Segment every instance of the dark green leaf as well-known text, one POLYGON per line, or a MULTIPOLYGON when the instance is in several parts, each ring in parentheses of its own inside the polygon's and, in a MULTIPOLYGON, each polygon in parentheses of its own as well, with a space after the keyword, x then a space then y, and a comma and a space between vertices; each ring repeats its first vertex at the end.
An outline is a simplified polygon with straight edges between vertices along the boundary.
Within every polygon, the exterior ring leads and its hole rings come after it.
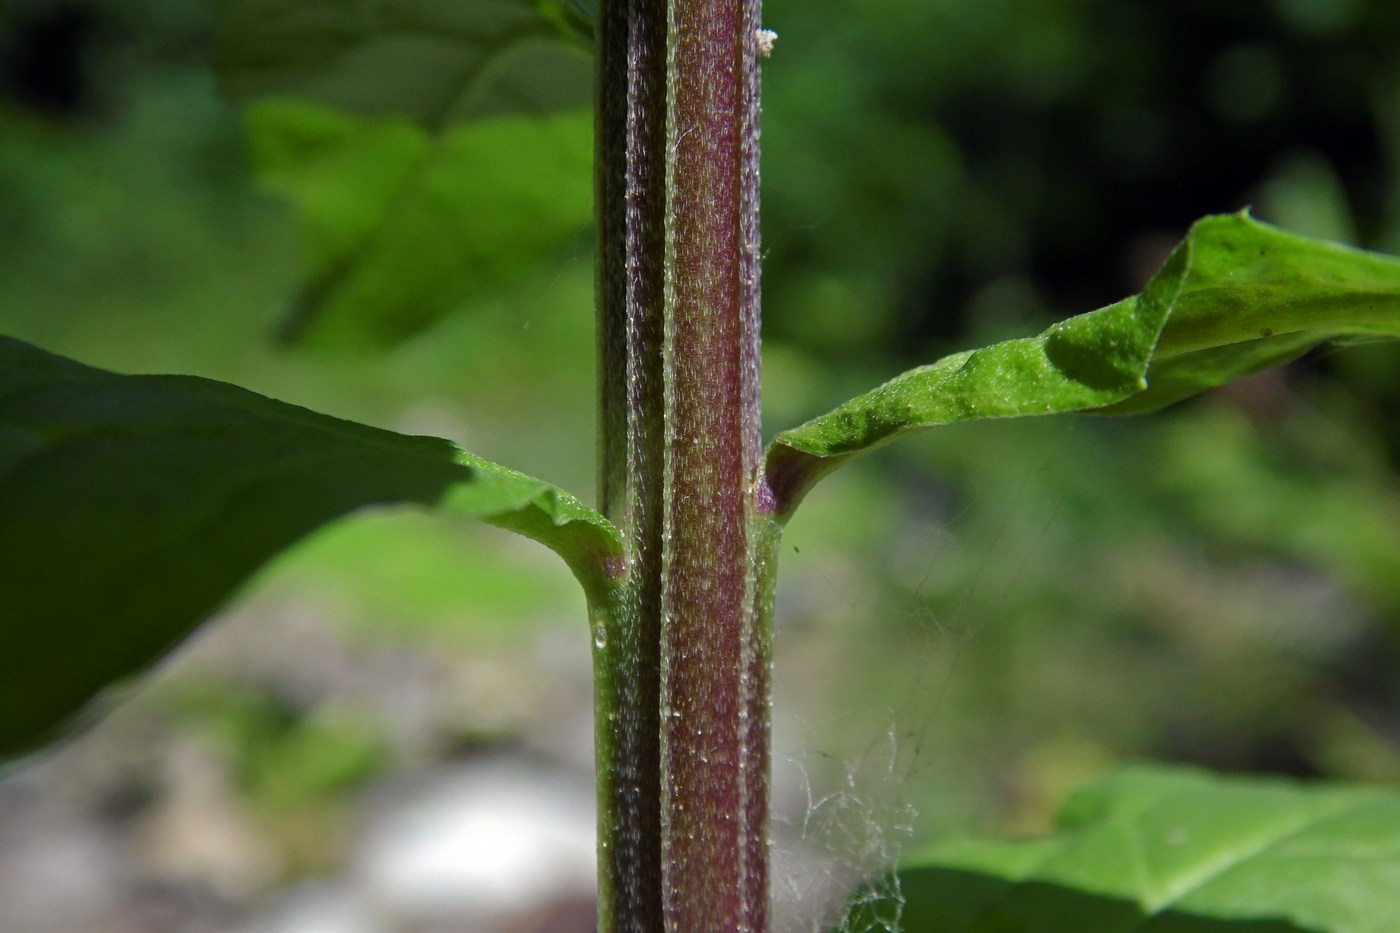
POLYGON ((534 538, 560 553, 591 595, 604 583, 604 563, 621 554, 617 532, 605 519, 555 487, 475 457, 442 439, 404 436, 331 418, 210 380, 177 376, 122 376, 94 369, 0 337, 0 759, 22 753, 43 739, 106 685, 148 667, 192 629, 261 564, 314 529, 366 505, 409 503, 480 519, 534 538))
POLYGON ((1040 933, 1064 930, 1079 933, 1388 933, 1400 915, 1400 795, 1379 789, 1304 785, 1280 780, 1223 778, 1186 770, 1138 767, 1125 769, 1073 795, 1062 811, 1053 837, 1027 842, 952 840, 911 860, 897 872, 897 885, 874 886, 858 896, 847 930, 888 929, 877 924, 900 914, 898 927, 910 933, 1040 933), (876 895, 880 888, 897 888, 904 903, 876 895))
POLYGON ((1038 337, 1018 339, 959 354, 906 373, 820 417, 776 436, 768 453, 767 476, 781 512, 789 511, 818 478, 855 456, 917 431, 967 420, 1097 410, 1126 413, 1157 408, 1213 386, 1293 358, 1322 341, 1343 336, 1400 336, 1400 260, 1295 236, 1256 222, 1243 213, 1200 220, 1140 295, 1054 325, 1038 337))
POLYGON ((591 114, 580 111, 532 117, 502 116, 451 127, 435 135, 405 119, 357 117, 301 101, 269 101, 251 109, 248 121, 255 172, 268 187, 287 196, 297 211, 312 274, 287 323, 287 336, 306 336, 321 344, 382 344, 400 340, 454 309, 468 297, 499 292, 543 260, 558 258, 579 239, 591 216, 591 114))
POLYGON ((576 8, 542 0, 228 0, 216 63, 224 89, 238 104, 250 104, 262 99, 292 97, 363 115, 405 117, 434 130, 491 114, 534 114, 585 107, 591 102, 591 66, 584 42, 589 27, 576 8))

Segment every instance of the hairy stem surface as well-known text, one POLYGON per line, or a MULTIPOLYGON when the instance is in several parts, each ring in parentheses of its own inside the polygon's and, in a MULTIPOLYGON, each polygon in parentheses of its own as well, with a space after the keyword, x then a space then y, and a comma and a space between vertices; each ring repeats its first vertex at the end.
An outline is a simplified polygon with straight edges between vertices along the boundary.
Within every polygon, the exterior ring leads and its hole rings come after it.
POLYGON ((628 539, 628 566, 617 568, 613 597, 595 610, 600 814, 600 918, 602 930, 765 930, 767 926, 768 612, 777 527, 754 502, 758 460, 758 0, 605 0, 600 9, 598 41, 598 189, 602 508, 628 539))

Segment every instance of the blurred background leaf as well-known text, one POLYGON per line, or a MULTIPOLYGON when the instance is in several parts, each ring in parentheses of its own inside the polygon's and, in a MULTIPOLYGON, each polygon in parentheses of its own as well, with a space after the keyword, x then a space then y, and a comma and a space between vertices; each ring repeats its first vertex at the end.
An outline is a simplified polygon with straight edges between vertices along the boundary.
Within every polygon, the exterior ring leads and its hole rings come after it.
POLYGON ((347 3, 342 0, 225 0, 216 64, 225 93, 242 106, 267 98, 291 97, 362 115, 409 117, 432 131, 488 115, 545 113, 590 106, 591 65, 584 40, 565 22, 563 5, 552 0, 380 0, 374 3, 347 3))
POLYGON ((515 0, 404 0, 353 5, 337 0, 233 0, 224 6, 216 64, 225 93, 246 110, 253 174, 270 189, 289 198, 299 216, 309 273, 281 326, 283 337, 335 344, 391 345, 462 305, 464 300, 507 288, 534 265, 557 258, 587 228, 591 207, 591 59, 557 4, 515 0))
POLYGON ((591 114, 583 110, 551 116, 493 118, 450 127, 435 137, 406 120, 366 120, 290 99, 256 105, 248 117, 254 172, 269 189, 286 195, 297 209, 311 272, 280 332, 289 339, 309 335, 320 345, 390 346, 464 304, 511 288, 547 257, 556 260, 578 241, 591 216, 591 114))

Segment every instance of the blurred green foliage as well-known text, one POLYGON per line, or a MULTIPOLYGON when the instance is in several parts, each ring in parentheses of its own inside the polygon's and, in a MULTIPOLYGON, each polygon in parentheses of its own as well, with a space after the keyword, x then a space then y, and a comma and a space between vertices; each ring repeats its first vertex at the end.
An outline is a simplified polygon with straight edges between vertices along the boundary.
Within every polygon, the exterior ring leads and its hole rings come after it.
POLYGON ((495 117, 450 127, 435 136, 404 119, 365 119, 293 99, 261 103, 248 113, 254 170, 261 182, 296 205, 309 263, 309 277, 281 330, 296 339, 308 333, 316 343, 374 347, 394 344, 463 305, 509 289, 544 259, 556 260, 578 241, 591 215, 591 113, 585 110, 552 115, 495 117))
POLYGON ((239 105, 283 96, 365 116, 405 117, 430 130, 439 130, 480 117, 586 109, 590 105, 588 43, 573 24, 579 13, 564 9, 558 0, 380 0, 371 4, 347 4, 340 0, 223 0, 216 66, 226 94, 239 105))
POLYGON ((175 702, 196 731, 207 736, 213 745, 234 763, 234 773, 253 802, 275 818, 287 818, 300 809, 320 803, 385 771, 391 758, 389 749, 370 723, 343 715, 305 713, 273 696, 243 688, 205 684, 184 686, 175 702))
POLYGON ((222 91, 245 111, 252 171, 257 180, 293 203, 306 247, 308 279, 283 323, 283 335, 295 339, 308 335, 319 342, 388 346, 428 326, 461 305, 512 286, 529 267, 557 258, 588 227, 591 205, 591 63, 584 44, 557 4, 524 0, 394 0, 350 6, 336 0, 225 0, 215 65, 222 91))
MULTIPOLYGON (((1365 346, 1327 352, 1149 420, 962 425, 888 452, 815 492, 790 529, 779 601, 778 704, 817 728, 813 784, 840 780, 876 737, 893 736, 898 787, 861 790, 911 800, 923 834, 971 824, 1042 828, 1065 788, 1125 757, 1170 757, 1220 767, 1381 780, 1400 779, 1396 465, 1400 465, 1400 355, 1394 347, 1365 346)), ((1372 248, 1400 249, 1400 7, 1386 0, 1299 0, 1126 4, 1112 0, 767 0, 765 17, 781 38, 764 68, 765 430, 788 428, 914 363, 1040 327, 1135 292, 1194 217, 1252 205, 1262 220, 1372 248)), ((289 207, 250 185, 239 118, 218 96, 209 67, 216 17, 213 4, 183 0, 14 0, 0 9, 0 330, 99 366, 210 375, 340 416, 452 437, 471 449, 579 491, 590 486, 592 463, 591 249, 586 231, 508 289, 452 299, 461 312, 379 358, 287 355, 267 339, 307 279, 289 207)), ((398 627, 406 639, 447 637, 454 651, 499 632, 541 590, 539 562, 504 552, 492 589, 527 594, 472 603, 479 580, 449 569, 499 545, 491 531, 428 532, 411 518, 383 535, 332 529, 270 582, 358 591, 386 540, 418 554, 397 595, 373 612, 426 621, 398 627)), ((580 604, 560 602, 556 614, 585 638, 580 604)))

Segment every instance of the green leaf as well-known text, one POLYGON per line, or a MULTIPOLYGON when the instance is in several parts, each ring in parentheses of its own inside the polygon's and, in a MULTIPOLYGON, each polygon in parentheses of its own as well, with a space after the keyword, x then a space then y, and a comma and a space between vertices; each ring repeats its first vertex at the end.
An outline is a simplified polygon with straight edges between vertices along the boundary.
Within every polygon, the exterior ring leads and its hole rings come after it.
POLYGON ((323 345, 381 345, 403 339, 456 308, 467 298, 502 291, 544 260, 557 260, 579 240, 591 217, 592 114, 577 111, 540 116, 498 116, 432 133, 406 119, 360 117, 303 102, 265 101, 249 111, 248 124, 254 172, 268 188, 289 198, 295 208, 309 260, 310 278, 285 325, 286 337, 304 337, 323 345))
POLYGON ((549 0, 228 0, 215 64, 226 94, 243 106, 268 98, 296 97, 360 115, 406 117, 432 130, 491 115, 544 113, 586 107, 591 103, 591 66, 585 44, 592 34, 582 10, 549 0))
POLYGON ((331 418, 210 380, 179 376, 124 376, 93 369, 8 338, 0 338, 0 759, 22 753, 44 739, 108 684, 145 669, 180 640, 264 562, 314 529, 365 506, 404 503, 477 518, 535 539, 560 553, 593 598, 605 584, 605 564, 621 558, 620 538, 609 522, 554 486, 475 457, 442 439, 404 436, 331 418))
POLYGON ((1400 794, 1385 790, 1333 785, 1310 786, 1282 780, 1227 778, 1181 769, 1130 767, 1070 796, 1051 838, 1022 842, 959 840, 943 843, 898 870, 896 887, 904 903, 878 893, 878 885, 859 893, 847 930, 884 929, 899 912, 898 928, 913 933, 1036 933, 1071 929, 1077 933, 1388 933, 1400 915, 1400 794))
POLYGON ((403 339, 459 306, 468 296, 491 297, 541 261, 556 261, 588 226, 591 208, 591 15, 571 0, 228 0, 216 63, 224 91, 247 112, 254 175, 291 200, 306 241, 308 281, 289 309, 282 336, 335 345, 382 346, 403 339))
POLYGON ((1291 359, 1324 340, 1346 336, 1400 337, 1400 260, 1292 235, 1255 221, 1242 213, 1200 220, 1140 295, 1056 324, 1037 337, 1017 339, 958 354, 908 372, 812 421, 776 436, 767 455, 767 479, 780 513, 788 513, 816 480, 849 459, 920 430, 969 420, 1096 410, 1125 413, 1155 409, 1230 380, 1291 359))

